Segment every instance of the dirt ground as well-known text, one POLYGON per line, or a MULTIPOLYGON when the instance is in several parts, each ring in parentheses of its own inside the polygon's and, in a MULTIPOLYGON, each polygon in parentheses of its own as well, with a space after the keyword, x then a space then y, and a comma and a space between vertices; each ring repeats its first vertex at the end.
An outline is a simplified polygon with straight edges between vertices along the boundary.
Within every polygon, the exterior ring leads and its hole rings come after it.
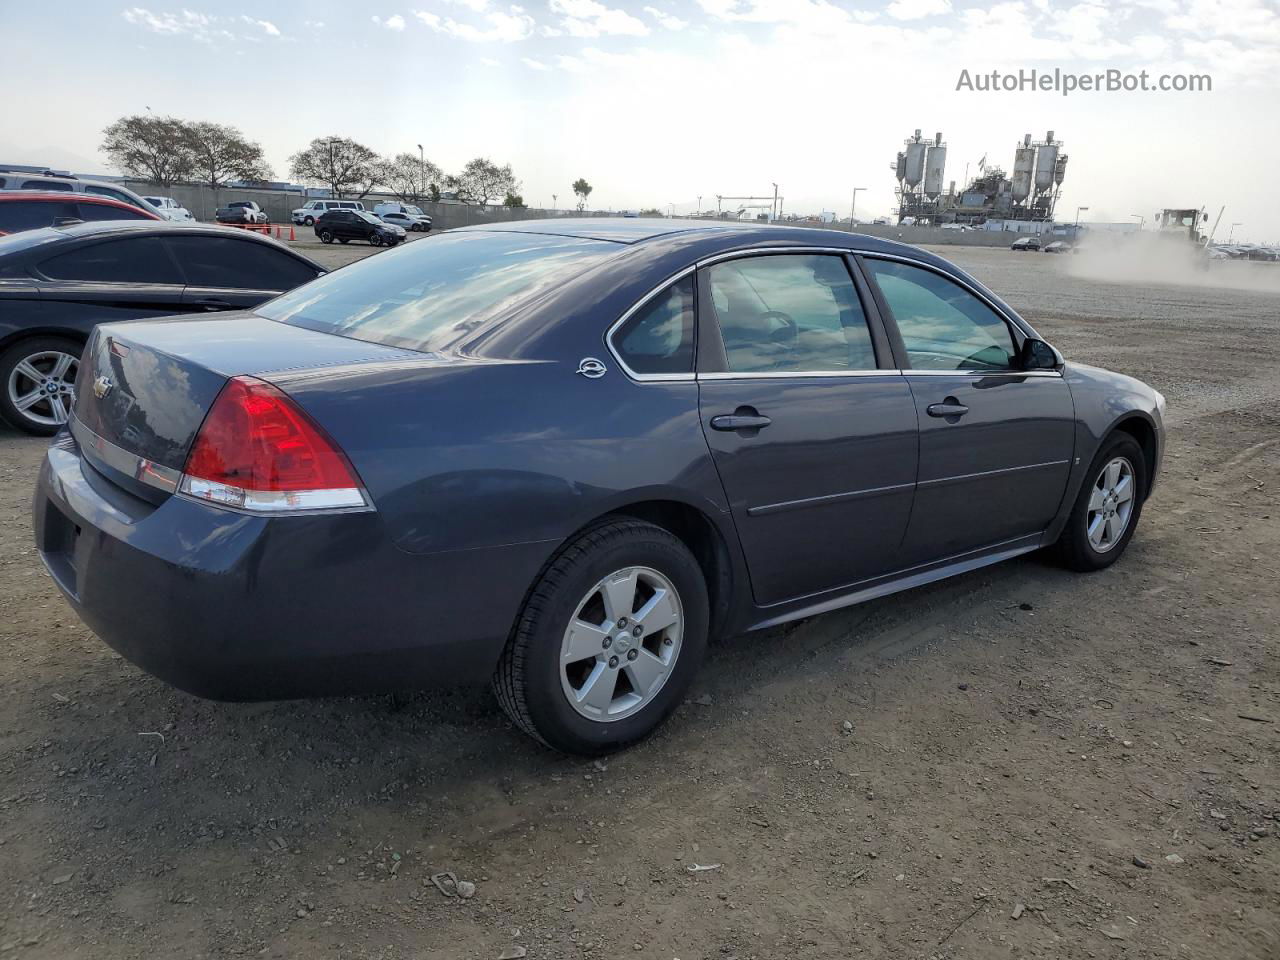
POLYGON ((226 706, 177 693, 119 659, 79 624, 40 567, 29 532, 29 496, 44 442, 0 432, 0 921, 0 955, 30 958, 218 957, 463 958, 984 958, 1280 958, 1280 344, 1280 296, 1252 290, 1244 268, 1215 286, 1094 282, 1072 258, 951 247, 945 252, 1002 293, 1070 357, 1141 376, 1169 396, 1170 441, 1162 479, 1127 555, 1106 573, 1076 576, 1032 556, 923 589, 717 645, 687 703, 654 739, 600 764, 557 757, 514 732, 483 689, 409 697, 226 706), (446 869, 477 886, 473 899, 445 898, 428 878, 446 869))

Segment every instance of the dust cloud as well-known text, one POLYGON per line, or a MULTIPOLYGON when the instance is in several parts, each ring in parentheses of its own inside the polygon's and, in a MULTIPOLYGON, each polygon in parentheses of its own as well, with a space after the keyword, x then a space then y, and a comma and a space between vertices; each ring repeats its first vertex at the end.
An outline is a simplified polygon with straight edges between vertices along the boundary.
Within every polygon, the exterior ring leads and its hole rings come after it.
POLYGON ((1148 233, 1086 237, 1076 254, 1066 255, 1068 273, 1081 279, 1138 285, 1159 284, 1243 290, 1280 294, 1280 262, 1269 262, 1238 260, 1211 260, 1204 251, 1185 238, 1148 233))

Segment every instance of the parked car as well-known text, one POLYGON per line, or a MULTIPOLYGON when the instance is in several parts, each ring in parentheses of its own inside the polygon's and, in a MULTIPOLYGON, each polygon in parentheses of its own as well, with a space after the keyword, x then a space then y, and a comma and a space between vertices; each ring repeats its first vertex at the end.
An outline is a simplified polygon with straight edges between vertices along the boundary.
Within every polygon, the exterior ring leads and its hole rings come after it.
MULTIPOLYGON (((30 230, 0 239, 0 417, 24 432, 52 435, 64 422, 78 381, 79 360, 85 341, 98 322, 248 308, 324 274, 321 267, 284 246, 254 233, 196 224, 181 225, 151 220, 146 222, 106 221, 30 230)), ((99 202, 96 198, 76 197, 82 211, 99 202)), ((0 199, 0 217, 9 202, 0 199)))
POLYGON ((409 231, 419 231, 426 232, 430 230, 433 220, 423 212, 419 206, 397 202, 395 203, 380 203, 375 205, 373 213, 385 222, 399 226, 409 231))
POLYGON ((401 228, 408 232, 430 232, 432 222, 430 218, 424 215, 416 215, 397 212, 388 212, 376 215, 384 222, 401 228))
POLYGON ((332 243, 335 239, 344 244, 354 239, 366 241, 375 246, 387 245, 394 246, 405 239, 406 231, 401 227, 386 223, 367 211, 336 210, 325 213, 314 224, 315 235, 325 244, 332 243))
POLYGON ((341 209, 361 211, 365 210, 364 204, 359 201, 325 200, 310 200, 300 208, 293 210, 291 214, 292 223, 311 226, 317 218, 328 211, 341 209))
POLYGON ((21 190, 0 192, 0 236, 28 230, 83 221, 87 222, 103 220, 156 222, 162 219, 159 215, 111 199, 85 194, 75 194, 21 190))
POLYGON ((264 224, 270 222, 267 215, 255 201, 233 201, 215 211, 215 221, 222 223, 239 223, 264 224))
POLYGON ((557 749, 590 755, 617 748, 650 733, 683 699, 711 637, 776 626, 1052 546, 1072 569, 1098 570, 1116 561, 1132 537, 1162 461, 1164 397, 1134 378, 1067 361, 996 295, 944 259, 905 244, 826 230, 695 221, 560 219, 457 229, 351 265, 256 308, 222 319, 100 325, 90 342, 71 426, 47 451, 33 505, 38 552, 84 623, 125 657, 173 684, 202 696, 248 700, 490 680, 514 724, 557 749))
POLYGON ((160 211, 139 195, 118 184, 82 179, 77 177, 52 173, 34 174, 0 169, 0 191, 17 190, 34 190, 46 192, 70 192, 104 197, 133 206, 163 218, 160 211))
POLYGON ((153 196, 142 198, 158 210, 163 218, 171 221, 180 222, 195 220, 190 211, 183 207, 173 197, 153 196))
POLYGON ((1039 251, 1041 248, 1041 241, 1039 237, 1033 236, 1027 236, 1014 241, 1011 245, 1011 250, 1018 252, 1026 252, 1039 251))

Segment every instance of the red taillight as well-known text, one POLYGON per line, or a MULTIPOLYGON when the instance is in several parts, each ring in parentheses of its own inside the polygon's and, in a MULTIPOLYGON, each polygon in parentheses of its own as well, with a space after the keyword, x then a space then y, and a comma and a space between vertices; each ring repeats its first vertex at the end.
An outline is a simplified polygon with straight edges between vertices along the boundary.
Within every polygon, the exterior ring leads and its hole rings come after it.
POLYGON ((264 512, 366 506, 357 476, 337 448, 284 393, 270 384, 250 377, 236 377, 228 381, 216 398, 199 431, 187 459, 181 490, 195 498, 264 512))

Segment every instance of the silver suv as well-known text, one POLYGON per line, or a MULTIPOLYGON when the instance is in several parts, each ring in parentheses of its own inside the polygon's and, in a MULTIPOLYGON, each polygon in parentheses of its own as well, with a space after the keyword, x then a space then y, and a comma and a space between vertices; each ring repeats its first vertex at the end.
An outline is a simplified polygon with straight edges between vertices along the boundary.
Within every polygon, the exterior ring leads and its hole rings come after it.
POLYGON ((51 174, 38 174, 4 170, 0 170, 0 190, 66 191, 107 197, 136 207, 163 219, 170 219, 165 212, 129 189, 118 185, 92 180, 86 180, 75 177, 51 174))

